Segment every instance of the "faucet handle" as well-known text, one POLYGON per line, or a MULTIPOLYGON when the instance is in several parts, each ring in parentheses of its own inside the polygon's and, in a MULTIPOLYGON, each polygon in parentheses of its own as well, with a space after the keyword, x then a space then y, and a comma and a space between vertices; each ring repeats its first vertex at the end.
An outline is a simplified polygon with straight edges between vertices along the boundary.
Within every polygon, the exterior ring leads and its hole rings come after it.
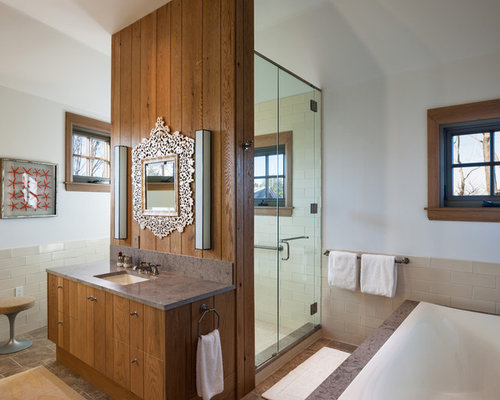
POLYGON ((158 267, 161 265, 157 264, 159 265, 151 265, 151 271, 153 275, 159 275, 159 272, 158 267))

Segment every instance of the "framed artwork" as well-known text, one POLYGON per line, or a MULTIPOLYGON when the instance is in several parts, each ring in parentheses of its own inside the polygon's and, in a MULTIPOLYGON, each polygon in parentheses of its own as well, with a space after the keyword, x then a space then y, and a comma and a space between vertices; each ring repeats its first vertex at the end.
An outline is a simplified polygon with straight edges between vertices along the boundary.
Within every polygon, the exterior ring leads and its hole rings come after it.
POLYGON ((56 195, 57 173, 57 165, 52 163, 9 159, 4 158, 0 160, 1 182, 1 218, 51 217, 56 216, 56 195))

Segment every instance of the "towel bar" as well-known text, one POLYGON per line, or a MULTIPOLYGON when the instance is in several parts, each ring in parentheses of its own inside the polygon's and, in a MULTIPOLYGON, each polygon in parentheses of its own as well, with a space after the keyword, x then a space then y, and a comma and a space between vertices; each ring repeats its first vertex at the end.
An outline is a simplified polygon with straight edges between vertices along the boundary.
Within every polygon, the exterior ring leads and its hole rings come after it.
MULTIPOLYGON (((395 263, 402 264, 409 264, 410 262, 409 258, 407 257, 405 257, 401 259, 396 258, 395 261, 395 263)), ((325 256, 328 256, 330 254, 330 250, 326 250, 324 253, 325 256)), ((362 257, 358 256, 356 257, 359 259, 362 257)))
POLYGON ((201 337, 200 330, 200 326, 201 322, 207 313, 212 312, 214 312, 217 316, 217 329, 221 328, 220 327, 220 319, 221 319, 220 315, 215 308, 209 308, 206 304, 202 304, 199 311, 203 313, 198 322, 198 337, 201 337))

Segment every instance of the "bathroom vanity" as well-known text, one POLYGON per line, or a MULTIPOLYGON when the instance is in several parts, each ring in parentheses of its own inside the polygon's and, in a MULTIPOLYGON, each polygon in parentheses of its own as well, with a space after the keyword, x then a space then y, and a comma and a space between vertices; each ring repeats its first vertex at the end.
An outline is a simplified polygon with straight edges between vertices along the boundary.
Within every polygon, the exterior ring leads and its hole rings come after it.
MULTIPOLYGON (((201 304, 216 308, 221 317, 220 329, 224 367, 225 391, 215 399, 235 399, 235 295, 234 286, 163 271, 157 276, 138 274, 116 267, 114 262, 99 262, 60 268, 48 269, 48 336, 57 346, 57 360, 114 398, 125 399, 196 399, 196 350, 198 335, 198 322, 201 316, 201 304)), ((205 334, 218 326, 211 313, 203 319, 200 328, 201 334, 205 334)))

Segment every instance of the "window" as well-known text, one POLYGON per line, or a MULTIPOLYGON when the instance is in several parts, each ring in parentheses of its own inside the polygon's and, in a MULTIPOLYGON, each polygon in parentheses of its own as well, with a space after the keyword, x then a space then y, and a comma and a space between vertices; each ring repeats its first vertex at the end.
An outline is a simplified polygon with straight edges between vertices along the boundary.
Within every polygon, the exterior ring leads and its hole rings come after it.
POLYGON ((281 216, 292 216, 292 208, 292 132, 284 132, 279 134, 279 144, 277 134, 260 135, 255 137, 254 166, 254 203, 256 215, 276 215, 278 205, 281 216))
POLYGON ((428 110, 428 206, 427 211, 429 219, 444 220, 479 221, 500 222, 500 100, 489 101, 428 110))
POLYGON ((66 112, 66 190, 73 191, 110 191, 110 178, 111 174, 110 159, 110 124, 86 117, 66 112))
POLYGON ((500 205, 500 161, 499 157, 500 143, 500 121, 493 120, 489 122, 457 124, 441 128, 441 134, 444 141, 443 152, 444 150, 445 170, 444 205, 450 207, 480 207, 484 204, 500 205))
POLYGON ((285 145, 257 148, 254 155, 254 202, 255 206, 285 206, 285 193, 284 195, 285 181, 284 169, 285 161, 285 145))

